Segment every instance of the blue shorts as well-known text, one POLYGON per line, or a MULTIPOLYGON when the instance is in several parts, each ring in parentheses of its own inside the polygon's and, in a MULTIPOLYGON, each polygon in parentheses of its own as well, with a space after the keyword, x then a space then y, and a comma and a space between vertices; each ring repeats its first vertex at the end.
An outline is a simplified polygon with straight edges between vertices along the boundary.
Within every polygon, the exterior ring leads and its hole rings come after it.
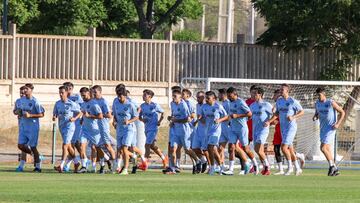
POLYGON ((81 133, 82 129, 82 125, 80 123, 80 119, 79 119, 75 121, 75 129, 74 134, 72 138, 71 143, 74 144, 77 142, 80 142, 80 140, 82 132, 81 133))
POLYGON ((192 149, 196 149, 207 150, 207 141, 206 137, 205 130, 201 129, 200 130, 199 127, 196 130, 196 132, 193 137, 192 139, 191 146, 192 149))
POLYGON ((248 128, 242 128, 238 130, 240 131, 235 131, 229 130, 229 143, 234 144, 238 143, 236 142, 239 141, 243 147, 249 145, 248 132, 248 128))
POLYGON ((282 140, 281 144, 283 144, 287 145, 292 146, 295 138, 296 133, 296 129, 298 129, 293 127, 294 128, 286 133, 281 132, 282 140))
POLYGON ((134 127, 130 125, 126 126, 118 127, 117 130, 117 134, 116 138, 117 142, 117 147, 119 148, 123 146, 131 147, 132 146, 136 146, 136 136, 134 127))
POLYGON ((25 144, 30 146, 31 147, 37 147, 38 143, 39 131, 39 127, 35 126, 29 127, 30 126, 20 125, 19 130, 18 140, 18 144, 25 145, 25 144))
POLYGON ((336 130, 331 130, 329 131, 324 133, 320 133, 320 140, 322 144, 329 144, 333 142, 335 138, 336 132, 336 130))
POLYGON ((182 146, 187 150, 191 148, 191 136, 190 131, 191 133, 190 127, 188 124, 184 124, 183 128, 181 129, 174 129, 174 134, 172 137, 172 141, 170 142, 171 146, 172 147, 181 145, 182 146))
POLYGON ((219 143, 228 143, 229 141, 230 128, 228 127, 226 127, 222 126, 222 129, 221 134, 219 139, 219 143))
POLYGON ((156 138, 158 131, 159 130, 156 130, 152 131, 147 131, 146 134, 146 144, 149 144, 150 145, 154 143, 155 140, 156 142, 156 138))
POLYGON ((253 134, 253 142, 256 144, 265 144, 268 136, 268 134, 261 134, 259 135, 253 134))
POLYGON ((219 144, 219 140, 220 136, 215 134, 213 134, 208 136, 207 135, 206 142, 207 140, 207 145, 211 145, 218 146, 219 144))
POLYGON ((95 145, 97 147, 101 145, 101 138, 100 131, 98 129, 94 129, 90 132, 86 129, 82 128, 82 133, 80 138, 80 142, 83 144, 84 143, 88 143, 90 145, 95 145))
POLYGON ((72 142, 71 143, 75 130, 75 126, 69 126, 69 125, 66 127, 60 128, 60 132, 63 140, 63 144, 71 144, 72 142))

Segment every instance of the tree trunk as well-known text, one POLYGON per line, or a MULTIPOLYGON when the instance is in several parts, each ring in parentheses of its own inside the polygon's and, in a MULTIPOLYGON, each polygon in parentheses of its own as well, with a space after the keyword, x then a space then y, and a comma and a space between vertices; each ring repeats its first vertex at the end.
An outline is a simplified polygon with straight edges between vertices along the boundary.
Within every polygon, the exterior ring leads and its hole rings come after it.
MULTIPOLYGON (((345 111, 345 116, 344 121, 346 121, 350 114, 355 104, 355 101, 351 98, 349 97, 346 102, 343 106, 343 110, 345 111)), ((351 92, 350 94, 351 96, 352 97, 357 100, 359 98, 360 94, 360 86, 355 86, 351 92)), ((357 81, 360 81, 360 79, 359 77, 357 81)))

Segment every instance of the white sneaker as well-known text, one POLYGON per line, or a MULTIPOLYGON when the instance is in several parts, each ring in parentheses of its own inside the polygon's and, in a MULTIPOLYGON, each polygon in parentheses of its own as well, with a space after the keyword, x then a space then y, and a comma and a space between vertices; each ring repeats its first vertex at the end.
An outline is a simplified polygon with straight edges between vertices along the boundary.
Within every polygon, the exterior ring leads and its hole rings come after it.
POLYGON ((230 176, 234 175, 233 171, 231 170, 229 170, 221 173, 224 175, 230 175, 230 176))
POLYGON ((276 175, 284 175, 286 173, 282 170, 280 171, 279 171, 273 174, 276 175))
POLYGON ((240 170, 239 175, 245 175, 245 170, 240 170))
POLYGON ((297 169, 299 170, 296 170, 295 174, 296 176, 300 176, 302 173, 302 169, 297 169))
POLYGON ((283 175, 287 176, 291 175, 294 171, 292 170, 294 169, 290 169, 283 175))

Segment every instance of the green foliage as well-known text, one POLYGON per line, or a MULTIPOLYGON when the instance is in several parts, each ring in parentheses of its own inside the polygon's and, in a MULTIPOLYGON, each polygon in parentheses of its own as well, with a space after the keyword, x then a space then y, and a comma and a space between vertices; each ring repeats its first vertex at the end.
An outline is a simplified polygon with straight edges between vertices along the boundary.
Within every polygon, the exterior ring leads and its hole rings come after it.
POLYGON ((351 74, 350 70, 349 72, 349 67, 350 69, 352 65, 352 61, 349 59, 344 59, 336 61, 334 64, 329 65, 325 70, 324 68, 320 75, 320 80, 324 80, 341 81, 346 81, 347 79, 348 74, 351 74))
MULTIPOLYGON (((256 9, 267 21, 268 30, 260 36, 257 43, 269 46, 275 44, 282 47, 286 50, 304 48, 335 48, 343 54, 344 58, 353 58, 360 57, 360 1, 356 0, 337 1, 331 0, 306 0, 302 1, 292 0, 252 0, 256 9)), ((343 77, 341 70, 345 71, 348 66, 343 66, 343 61, 335 64, 341 66, 333 70, 334 74, 339 72, 338 79, 343 77)), ((324 74, 329 76, 333 74, 324 74)))
POLYGON ((175 40, 182 41, 201 41, 201 33, 200 33, 196 31, 188 30, 185 29, 185 30, 175 32, 173 35, 173 39, 175 40))

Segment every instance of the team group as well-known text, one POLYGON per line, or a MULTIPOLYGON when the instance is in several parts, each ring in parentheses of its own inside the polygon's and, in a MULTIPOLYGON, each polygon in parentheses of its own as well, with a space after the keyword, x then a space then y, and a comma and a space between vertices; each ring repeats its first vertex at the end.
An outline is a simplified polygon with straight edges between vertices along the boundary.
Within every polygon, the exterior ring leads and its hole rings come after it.
MULTIPOLYGON (((166 118, 170 123, 169 134, 168 153, 166 157, 155 143, 159 127, 164 118, 164 111, 159 104, 153 101, 154 92, 148 89, 143 91, 143 103, 139 105, 129 97, 129 92, 123 84, 117 85, 115 89, 116 97, 113 101, 111 109, 108 102, 103 98, 101 86, 96 85, 90 88, 84 87, 80 89, 80 94, 73 93, 74 85, 70 82, 65 82, 59 89, 60 100, 55 103, 53 114, 53 120, 58 120, 58 124, 63 141, 61 163, 53 169, 59 172, 68 171, 73 162, 75 174, 88 172, 90 163, 92 164, 92 171, 96 173, 96 163, 100 164, 100 173, 105 173, 105 165, 107 161, 110 171, 127 176, 130 160, 136 162, 138 155, 142 163, 133 167, 132 174, 138 168, 145 171, 149 165, 151 150, 161 158, 164 169, 163 174, 175 174, 180 172, 180 160, 182 148, 191 159, 193 164, 193 174, 202 173, 228 175, 234 175, 235 156, 240 159, 241 169, 239 174, 244 175, 251 173, 258 175, 261 169, 249 144, 253 141, 254 149, 263 165, 261 175, 271 175, 270 166, 265 153, 264 146, 268 137, 270 125, 275 125, 275 131, 273 143, 275 155, 279 171, 274 175, 301 175, 302 171, 299 161, 304 161, 304 157, 294 151, 293 143, 297 129, 296 120, 303 115, 304 111, 299 101, 290 96, 290 86, 284 83, 274 93, 275 106, 263 99, 264 91, 262 87, 253 85, 250 89, 251 98, 245 101, 240 96, 235 88, 219 89, 217 94, 212 91, 200 91, 196 93, 197 102, 196 107, 190 101, 192 94, 190 90, 176 86, 172 87, 171 115, 166 118), (146 136, 145 153, 136 147, 137 125, 140 121, 144 123, 146 136), (110 134, 110 122, 116 128, 116 141, 110 134), (229 163, 225 168, 225 148, 228 144, 229 163), (281 150, 287 163, 287 171, 284 170, 282 157, 281 150), (75 155, 77 150, 81 158, 75 155)), ((37 148, 40 125, 38 119, 44 116, 44 109, 32 94, 34 88, 33 84, 26 84, 20 88, 20 98, 15 102, 14 114, 18 116, 19 122, 19 130, 18 147, 23 153, 17 171, 23 171, 26 160, 26 154, 34 155, 34 172, 41 172, 41 161, 37 148)), ((315 104, 315 113, 313 120, 320 119, 320 131, 321 149, 329 163, 328 176, 339 176, 339 171, 334 163, 332 153, 329 145, 344 118, 345 114, 341 107, 334 101, 326 97, 326 93, 324 87, 319 87, 316 91, 318 99, 315 104)))

